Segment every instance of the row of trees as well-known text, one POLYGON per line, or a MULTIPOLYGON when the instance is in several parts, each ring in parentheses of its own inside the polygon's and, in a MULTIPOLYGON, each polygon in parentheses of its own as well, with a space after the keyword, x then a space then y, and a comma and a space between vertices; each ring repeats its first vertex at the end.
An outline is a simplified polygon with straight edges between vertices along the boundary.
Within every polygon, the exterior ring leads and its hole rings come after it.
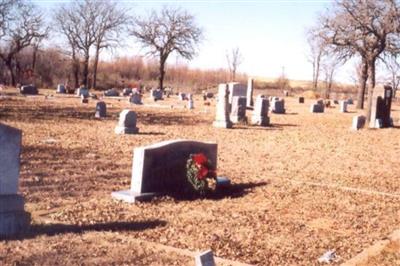
MULTIPOLYGON (((379 60, 386 62, 387 65, 391 65, 393 70, 396 65, 389 62, 396 62, 400 54, 400 6, 397 0, 336 0, 328 11, 320 16, 316 26, 310 30, 309 38, 313 53, 312 57, 314 86, 317 86, 319 72, 321 65, 321 59, 325 57, 331 58, 335 65, 345 62, 352 58, 358 58, 360 61, 358 73, 360 78, 357 100, 357 108, 363 109, 366 92, 368 92, 367 117, 369 121, 372 100, 372 96, 376 83, 376 65, 379 60)), ((397 76, 395 73, 394 76, 395 86, 397 83, 397 76)), ((332 62, 327 64, 332 66, 332 62)))
POLYGON ((27 73, 35 72, 36 58, 41 44, 44 39, 58 37, 57 32, 61 33, 64 41, 63 49, 58 49, 68 60, 73 78, 75 88, 81 83, 88 87, 96 87, 100 54, 103 49, 114 49, 124 44, 123 40, 128 36, 132 37, 146 49, 147 54, 157 58, 159 64, 158 71, 159 88, 163 88, 167 60, 173 52, 188 60, 192 59, 196 53, 198 45, 203 38, 202 29, 197 26, 195 19, 192 15, 180 9, 164 8, 159 12, 153 11, 146 17, 132 17, 128 8, 119 6, 117 2, 86 0, 75 0, 62 5, 53 12, 54 16, 51 21, 52 29, 47 25, 40 10, 28 1, 20 0, 1 0, 0 5, 0 52, 1 64, 7 66, 10 83, 14 85, 27 73), (21 56, 27 48, 33 49, 31 65, 22 70, 21 56))

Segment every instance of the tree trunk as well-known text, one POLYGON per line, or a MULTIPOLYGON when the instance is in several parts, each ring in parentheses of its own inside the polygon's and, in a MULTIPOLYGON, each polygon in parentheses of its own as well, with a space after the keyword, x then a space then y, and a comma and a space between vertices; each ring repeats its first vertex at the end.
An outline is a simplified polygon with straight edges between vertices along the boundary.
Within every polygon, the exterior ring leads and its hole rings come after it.
POLYGON ((375 63, 376 61, 377 60, 373 59, 368 62, 369 74, 369 86, 370 84, 368 91, 368 100, 366 114, 367 121, 370 122, 371 118, 371 117, 372 97, 375 86, 375 63))
POLYGON ((5 63, 9 70, 10 74, 11 81, 11 85, 15 87, 16 85, 15 75, 13 70, 12 61, 8 59, 8 60, 5 61, 5 63))
POLYGON ((163 92, 163 84, 165 73, 165 65, 166 59, 162 56, 160 56, 160 60, 159 73, 159 87, 163 92))
POLYGON ((96 88, 97 84, 96 85, 97 73, 98 64, 100 49, 99 45, 97 45, 96 48, 95 58, 93 68, 93 88, 96 88))
POLYGON ((75 88, 78 88, 79 86, 79 78, 80 66, 79 59, 76 58, 75 51, 73 51, 72 57, 72 61, 73 73, 75 84, 75 88))
POLYGON ((314 81, 313 86, 314 90, 317 90, 319 77, 320 67, 321 56, 321 52, 320 52, 317 57, 316 59, 315 66, 314 81))
POLYGON ((367 60, 363 58, 362 61, 361 69, 360 86, 358 90, 357 97, 357 103, 356 108, 359 109, 364 109, 364 97, 367 86, 368 74, 368 65, 367 60))
POLYGON ((86 55, 85 53, 84 62, 84 67, 83 71, 82 84, 84 84, 84 85, 88 90, 88 84, 89 86, 88 82, 89 68, 89 60, 90 56, 89 55, 89 51, 87 51, 86 55))

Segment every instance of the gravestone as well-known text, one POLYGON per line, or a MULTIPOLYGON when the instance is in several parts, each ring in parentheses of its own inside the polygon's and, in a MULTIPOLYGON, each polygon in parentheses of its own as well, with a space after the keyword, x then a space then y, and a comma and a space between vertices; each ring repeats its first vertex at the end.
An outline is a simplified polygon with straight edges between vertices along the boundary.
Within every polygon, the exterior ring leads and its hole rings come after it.
POLYGON ((142 101, 142 95, 138 93, 132 93, 132 94, 129 99, 129 101, 130 103, 139 105, 143 104, 142 101))
POLYGON ((254 82, 252 78, 250 78, 248 79, 247 88, 247 92, 246 96, 247 100, 246 106, 249 107, 253 107, 254 104, 253 99, 253 88, 254 82))
POLYGON ((87 98, 83 95, 81 95, 81 103, 86 104, 89 102, 89 99, 87 98))
POLYGON ((17 235, 24 232, 28 228, 30 221, 30 214, 24 211, 24 198, 18 194, 18 182, 20 171, 20 155, 22 134, 21 130, 5 125, 0 123, 0 239, 17 235))
POLYGON ((371 113, 371 117, 369 127, 374 128, 384 128, 392 126, 391 113, 391 105, 393 93, 391 86, 383 86, 375 87, 372 98, 371 113))
POLYGON ((233 103, 232 102, 232 98, 235 96, 241 96, 246 97, 247 93, 247 89, 246 86, 237 82, 230 82, 232 83, 228 83, 229 93, 229 104, 233 103))
POLYGON ((271 102, 270 111, 277 114, 284 114, 285 112, 284 103, 284 99, 280 99, 277 97, 273 97, 271 102))
POLYGON ((35 86, 32 84, 28 85, 24 85, 20 87, 20 93, 23 94, 36 95, 38 94, 38 90, 37 90, 36 86, 35 86))
POLYGON ((343 113, 347 112, 347 101, 341 100, 339 103, 340 112, 343 113))
POLYGON ((63 94, 67 93, 66 92, 66 89, 64 85, 62 84, 58 84, 57 86, 56 93, 63 94))
POLYGON ((180 101, 182 101, 186 100, 186 94, 181 92, 180 92, 178 96, 180 101))
POLYGON ((162 90, 158 89, 152 89, 150 92, 150 97, 155 101, 164 99, 163 98, 163 94, 162 90))
POLYGON ((195 266, 214 266, 216 265, 214 259, 213 253, 211 250, 207 250, 207 251, 201 253, 195 256, 195 266))
POLYGON ((135 134, 139 132, 139 130, 136 126, 137 116, 135 112, 127 109, 125 109, 120 113, 119 118, 118 124, 115 129, 115 133, 118 134, 135 134))
POLYGON ((132 88, 124 88, 122 92, 122 95, 125 96, 129 96, 132 92, 132 88))
POLYGON ((76 91, 76 95, 80 97, 82 96, 86 98, 87 98, 91 95, 89 95, 89 90, 83 87, 82 88, 78 88, 76 91))
POLYGON ((299 103, 304 103, 304 97, 299 97, 298 101, 299 99, 299 103))
POLYGON ((289 92, 285 90, 283 92, 284 97, 288 97, 289 96, 289 92))
POLYGON ((351 98, 350 97, 347 101, 348 106, 349 105, 352 105, 353 103, 353 99, 351 98))
POLYGON ((246 113, 246 106, 247 102, 246 97, 238 96, 234 96, 232 99, 231 111, 230 116, 231 121, 234 123, 244 122, 245 123, 247 122, 246 113))
POLYGON ((223 128, 232 128, 232 123, 229 116, 230 111, 229 102, 229 90, 227 84, 219 84, 218 91, 218 96, 216 110, 216 118, 213 124, 214 127, 223 128))
POLYGON ((95 117, 98 118, 105 118, 106 116, 106 106, 105 102, 101 101, 100 101, 98 102, 97 102, 96 106, 96 110, 95 117))
POLYGON ((205 154, 210 161, 214 169, 216 169, 217 157, 217 143, 200 142, 191 140, 173 140, 171 141, 165 141, 148 146, 135 148, 134 151, 132 171, 131 184, 130 190, 113 192, 112 195, 114 198, 128 202, 133 202, 147 199, 157 194, 178 195, 191 188, 186 176, 186 164, 191 154, 200 153, 205 154))
POLYGON ((324 111, 324 104, 322 100, 320 100, 315 103, 311 104, 310 108, 310 112, 313 113, 323 113, 324 111))
POLYGON ((112 88, 113 89, 109 89, 104 92, 104 96, 111 97, 115 97, 119 96, 119 93, 116 89, 112 88))
POLYGON ((194 109, 194 103, 192 94, 188 94, 187 96, 188 102, 188 109, 194 109))
POLYGON ((255 103, 254 110, 252 116, 252 124, 255 125, 264 126, 268 126, 269 124, 269 119, 268 115, 269 103, 268 99, 261 95, 258 95, 255 103))
POLYGON ((365 124, 366 120, 366 117, 362 115, 356 115, 358 116, 354 116, 352 122, 352 128, 353 130, 357 130, 363 128, 365 124))

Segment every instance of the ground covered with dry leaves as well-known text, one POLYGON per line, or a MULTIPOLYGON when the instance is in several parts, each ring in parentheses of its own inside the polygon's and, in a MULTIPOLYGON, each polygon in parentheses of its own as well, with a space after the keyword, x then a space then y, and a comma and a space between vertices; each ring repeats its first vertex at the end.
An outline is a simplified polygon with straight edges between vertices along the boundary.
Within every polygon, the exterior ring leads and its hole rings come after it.
MULTIPOLYGON (((328 250, 334 249, 338 257, 336 264, 344 262, 400 227, 400 104, 394 104, 392 116, 397 127, 387 129, 350 131, 352 118, 357 112, 354 105, 349 106, 350 113, 339 113, 339 107, 329 108, 322 114, 309 114, 310 99, 300 105, 295 98, 286 98, 287 115, 270 114, 272 127, 256 127, 248 125, 235 125, 233 130, 213 128, 215 101, 211 99, 211 105, 204 105, 200 97, 195 97, 195 110, 187 110, 176 96, 155 103, 146 98, 143 106, 129 105, 128 99, 106 99, 108 118, 101 120, 94 118, 96 100, 89 100, 89 104, 81 104, 79 98, 55 96, 46 98, 42 95, 27 97, 11 95, 0 99, 0 121, 23 130, 20 189, 26 200, 26 208, 32 215, 32 230, 23 238, 0 241, 0 260, 1 264, 40 265, 73 264, 192 265, 195 259, 178 253, 156 249, 145 243, 155 243, 184 250, 196 251, 212 249, 216 256, 245 263, 263 265, 318 265, 317 259, 328 250), (112 199, 110 192, 129 188, 133 148, 171 139, 191 139, 201 141, 216 141, 218 145, 218 174, 232 179, 232 187, 221 195, 198 200, 186 200, 160 196, 149 202, 129 204, 112 199), (120 110, 128 108, 137 112, 140 135, 116 135, 114 131, 120 110)), ((369 263, 393 265, 400 265, 399 246, 394 245, 369 263)))

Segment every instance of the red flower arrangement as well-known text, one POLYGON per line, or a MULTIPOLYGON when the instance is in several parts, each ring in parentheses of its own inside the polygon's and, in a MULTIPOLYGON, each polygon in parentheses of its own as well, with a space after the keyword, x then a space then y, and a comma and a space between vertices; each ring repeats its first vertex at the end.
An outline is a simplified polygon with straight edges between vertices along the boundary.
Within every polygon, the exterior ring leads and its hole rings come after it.
POLYGON ((203 196, 208 188, 208 179, 216 179, 216 174, 215 169, 213 169, 211 163, 206 156, 202 152, 197 154, 191 154, 187 162, 187 176, 188 180, 191 184, 193 186, 194 190, 198 192, 203 196))

